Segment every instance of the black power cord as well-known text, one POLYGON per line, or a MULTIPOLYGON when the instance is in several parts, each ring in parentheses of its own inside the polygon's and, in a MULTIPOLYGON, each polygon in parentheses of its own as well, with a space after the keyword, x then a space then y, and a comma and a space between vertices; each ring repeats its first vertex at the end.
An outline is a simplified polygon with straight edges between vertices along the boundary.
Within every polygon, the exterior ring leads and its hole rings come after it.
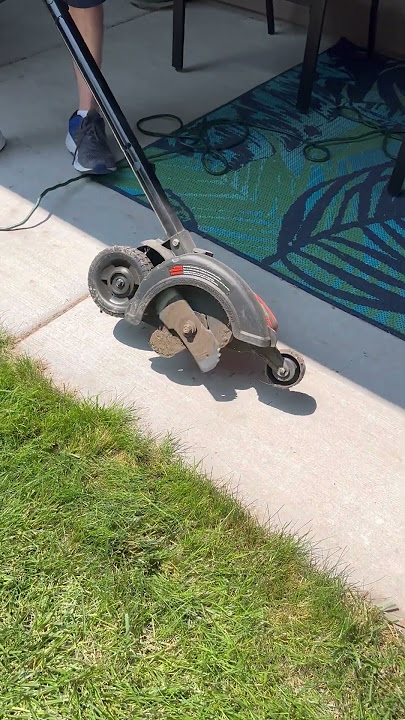
MULTIPOLYGON (((137 126, 138 130, 147 136, 155 138, 176 140, 183 150, 197 154, 201 154, 201 161, 204 168, 209 175, 221 176, 231 172, 232 168, 224 153, 229 150, 244 144, 249 138, 252 130, 258 130, 271 135, 278 135, 295 139, 302 145, 302 137, 284 129, 279 130, 255 123, 239 120, 217 119, 209 121, 203 119, 196 127, 183 134, 184 125, 180 117, 169 114, 148 116, 138 121, 137 126), (144 124, 163 119, 176 121, 179 127, 173 132, 167 133, 149 130, 144 124), (219 143, 215 143, 210 140, 210 131, 222 128, 234 129, 239 136, 233 140, 219 143), (215 170, 212 166, 212 161, 219 161, 223 166, 215 170)), ((348 106, 341 106, 337 111, 337 115, 353 122, 367 126, 370 130, 355 136, 349 136, 320 141, 303 142, 303 155, 308 161, 316 163, 323 163, 331 160, 331 152, 329 148, 343 144, 351 144, 368 140, 379 135, 383 137, 382 148, 386 156, 391 159, 397 157, 388 150, 388 143, 393 140, 400 141, 405 131, 398 129, 386 129, 363 117, 359 111, 348 106)), ((154 154, 148 154, 148 160, 154 161, 162 159, 171 154, 178 154, 178 148, 154 154)), ((274 145, 271 143, 274 155, 276 151, 274 145)))
POLYGON ((29 221, 35 212, 39 207, 44 197, 48 194, 56 190, 60 189, 80 180, 84 179, 88 176, 84 175, 78 175, 78 176, 71 178, 66 181, 59 183, 49 187, 42 191, 34 205, 26 217, 17 223, 13 225, 2 227, 0 225, 0 232, 4 232, 18 230, 29 221))
MULTIPOLYGON (((272 147, 272 155, 276 153, 276 148, 267 135, 276 135, 293 138, 302 144, 302 138, 297 134, 284 130, 270 129, 266 126, 241 120, 221 119, 209 120, 205 118, 184 133, 184 124, 180 117, 170 114, 158 114, 142 118, 137 123, 138 130, 146 136, 153 138, 176 140, 177 147, 155 153, 152 148, 146 150, 147 157, 153 163, 174 154, 179 154, 178 145, 186 152, 201 156, 201 162, 207 174, 214 176, 222 176, 232 171, 232 167, 226 156, 226 152, 242 145, 251 137, 252 130, 261 131, 272 147), (158 120, 169 120, 178 123, 178 128, 173 132, 166 133, 149 129, 144 125, 158 120), (209 135, 214 131, 222 129, 233 129, 234 138, 214 143, 209 135)), ((382 150, 387 157, 392 160, 397 156, 389 151, 389 143, 394 140, 401 141, 405 134, 404 130, 393 128, 384 128, 366 118, 357 110, 349 106, 342 106, 337 109, 337 115, 369 128, 368 131, 355 135, 319 141, 303 142, 303 156, 311 163, 324 163, 330 160, 332 155, 330 148, 344 144, 350 144, 367 141, 374 137, 382 137, 382 150)), ((0 232, 19 230, 31 218, 47 194, 92 176, 90 172, 69 179, 43 190, 33 207, 26 217, 17 223, 8 226, 0 227, 0 232)), ((125 160, 119 166, 125 166, 125 160)))

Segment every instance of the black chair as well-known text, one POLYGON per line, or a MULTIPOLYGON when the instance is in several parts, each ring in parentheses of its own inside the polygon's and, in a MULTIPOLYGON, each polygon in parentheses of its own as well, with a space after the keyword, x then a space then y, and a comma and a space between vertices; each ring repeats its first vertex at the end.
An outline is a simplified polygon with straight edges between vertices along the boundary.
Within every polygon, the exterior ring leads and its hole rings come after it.
MULTIPOLYGON (((327 0, 290 0, 292 2, 309 7, 309 21, 306 45, 300 82, 297 99, 297 106, 303 112, 307 112, 310 106, 317 61, 324 23, 327 0)), ((174 0, 173 11, 173 30, 172 65, 178 71, 183 70, 184 60, 185 10, 186 0, 174 0)), ((370 57, 373 53, 375 45, 379 0, 371 0, 371 7, 368 40, 368 53, 370 57)), ((273 0, 266 0, 267 29, 270 35, 275 34, 273 0)))
MULTIPOLYGON (((178 71, 182 71, 184 64, 184 44, 185 22, 185 12, 186 0, 174 0, 173 7, 173 33, 172 56, 172 66, 178 71)), ((269 35, 273 35, 275 31, 274 15, 273 0, 265 0, 266 4, 267 26, 269 35)))

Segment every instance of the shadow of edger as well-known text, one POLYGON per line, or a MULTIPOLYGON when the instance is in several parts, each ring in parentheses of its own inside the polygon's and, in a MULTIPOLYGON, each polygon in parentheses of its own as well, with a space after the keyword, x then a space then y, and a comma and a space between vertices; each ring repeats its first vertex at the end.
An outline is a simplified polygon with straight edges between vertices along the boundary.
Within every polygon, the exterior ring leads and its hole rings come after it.
MULTIPOLYGON (((171 381, 184 386, 196 386, 203 385, 217 402, 228 402, 237 399, 237 391, 242 391, 252 387, 256 390, 259 401, 266 405, 274 407, 281 411, 294 415, 306 416, 314 413, 317 406, 315 399, 309 395, 295 390, 279 389, 267 384, 263 380, 263 361, 251 353, 237 353, 226 349, 222 354, 221 360, 215 371, 206 375, 201 373, 191 357, 187 352, 181 353, 170 359, 153 355, 151 362, 152 370, 167 377, 171 381)), ((121 344, 149 352, 153 352, 148 344, 151 329, 144 325, 136 329, 123 320, 119 320, 114 329, 114 336, 121 344)))

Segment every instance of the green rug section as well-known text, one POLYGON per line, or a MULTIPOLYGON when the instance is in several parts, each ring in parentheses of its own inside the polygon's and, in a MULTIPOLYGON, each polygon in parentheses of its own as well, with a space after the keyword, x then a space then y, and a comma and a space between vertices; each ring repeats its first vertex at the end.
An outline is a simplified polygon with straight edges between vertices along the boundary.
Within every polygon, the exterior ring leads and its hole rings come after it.
MULTIPOLYGON (((147 153, 170 200, 187 228, 239 255, 314 295, 401 338, 405 338, 405 197, 391 198, 386 190, 401 137, 400 130, 405 131, 405 62, 377 56, 371 62, 360 49, 344 39, 319 57, 311 112, 307 115, 300 114, 295 106, 300 70, 299 66, 269 81, 150 146, 147 153)), ((142 204, 147 202, 129 168, 122 165, 114 175, 101 177, 100 182, 142 204)))

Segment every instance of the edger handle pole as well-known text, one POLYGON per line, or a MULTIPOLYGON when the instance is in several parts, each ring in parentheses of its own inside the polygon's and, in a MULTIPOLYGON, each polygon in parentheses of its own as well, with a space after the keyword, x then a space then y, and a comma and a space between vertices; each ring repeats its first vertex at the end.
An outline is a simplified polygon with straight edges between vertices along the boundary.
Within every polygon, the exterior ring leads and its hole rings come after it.
POLYGON ((118 103, 85 43, 68 10, 66 3, 61 0, 43 0, 59 30, 64 41, 72 57, 76 63, 106 119, 130 167, 134 173, 151 206, 162 226, 168 238, 181 234, 183 243, 187 234, 179 218, 171 206, 151 164, 148 160, 118 103))

